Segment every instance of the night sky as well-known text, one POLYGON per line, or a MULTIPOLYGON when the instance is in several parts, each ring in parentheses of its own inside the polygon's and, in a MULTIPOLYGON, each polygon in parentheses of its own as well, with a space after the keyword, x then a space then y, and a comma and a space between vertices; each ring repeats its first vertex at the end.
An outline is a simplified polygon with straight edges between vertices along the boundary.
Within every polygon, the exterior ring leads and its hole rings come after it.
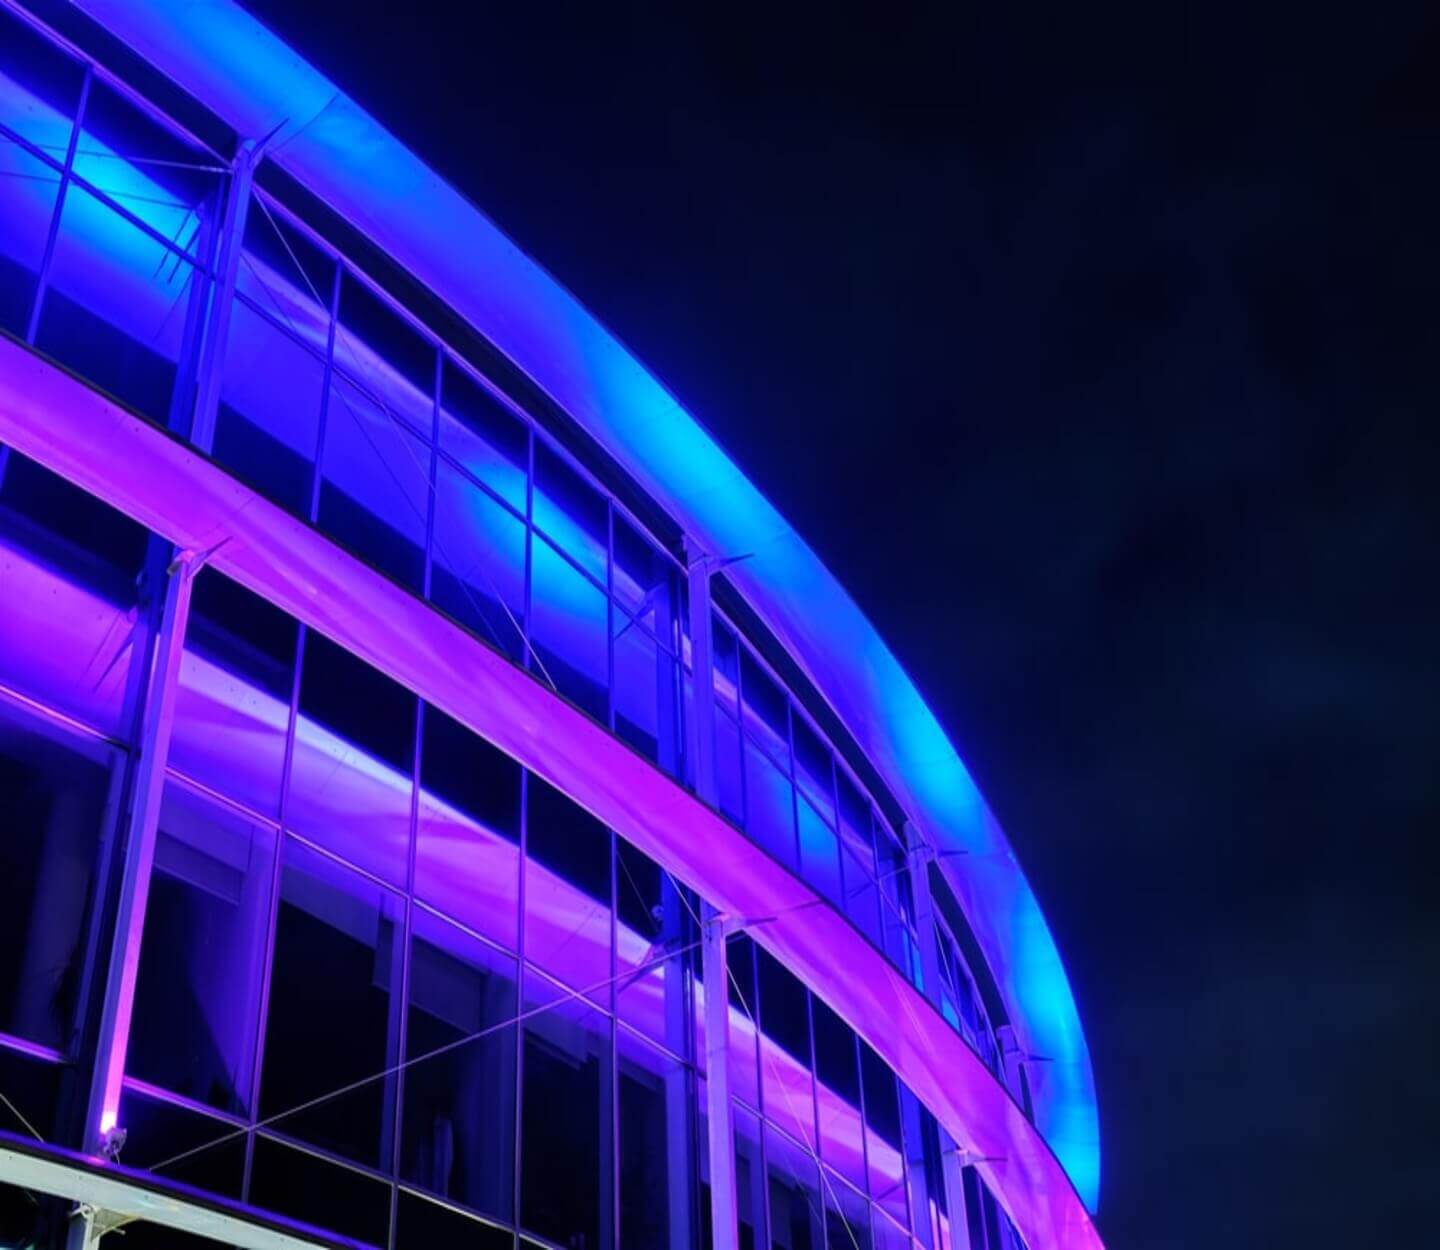
POLYGON ((1440 7, 1245 6, 872 7, 868 15, 691 6, 396 4, 391 0, 246 0, 250 7, 455 183, 626 341, 718 437, 853 593, 931 701, 1015 843, 1067 959, 1095 1060, 1105 1157, 1100 1229, 1112 1250, 1432 1244, 1440 1214, 1440 935, 1428 843, 1437 831, 1436 374, 1440 366, 1440 7))

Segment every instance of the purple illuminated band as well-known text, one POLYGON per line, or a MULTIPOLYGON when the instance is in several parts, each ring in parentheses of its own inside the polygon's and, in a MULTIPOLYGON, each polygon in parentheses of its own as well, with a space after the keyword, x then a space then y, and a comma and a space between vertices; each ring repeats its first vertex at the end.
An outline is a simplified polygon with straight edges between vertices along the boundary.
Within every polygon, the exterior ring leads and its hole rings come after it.
POLYGON ((1099 1236, 1060 1163, 1024 1114, 960 1037, 889 961, 811 889, 719 816, 601 727, 500 655, 163 431, 114 404, 12 340, 0 339, 0 440, 101 498, 182 548, 207 551, 226 538, 211 564, 390 675, 547 779, 724 911, 735 917, 776 917, 752 935, 837 1010, 917 1094, 967 1152, 1037 1250, 1100 1250, 1099 1236))

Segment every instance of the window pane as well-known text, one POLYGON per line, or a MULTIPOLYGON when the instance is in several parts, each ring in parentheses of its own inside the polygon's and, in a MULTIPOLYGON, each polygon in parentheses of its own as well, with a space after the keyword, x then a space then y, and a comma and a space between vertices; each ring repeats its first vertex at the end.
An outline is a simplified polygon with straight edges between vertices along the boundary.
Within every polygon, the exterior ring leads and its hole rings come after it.
POLYGON ((467 628, 515 660, 524 657, 525 526, 524 521, 443 460, 438 464, 431 580, 431 601, 467 628))
POLYGON ((513 1209, 515 1120, 516 998, 515 961, 424 910, 416 909, 412 939, 404 1101, 402 1175, 414 1184, 472 1209, 509 1221, 513 1209))
POLYGON ((870 1250, 869 1203, 847 1185, 827 1174, 824 1186, 826 1205, 825 1218, 828 1250, 870 1250))
POLYGON ((126 1149, 134 1159, 151 1163, 196 1149, 196 1153, 163 1169, 163 1176, 234 1200, 241 1197, 246 1148, 245 1136, 238 1135, 220 1144, 214 1143, 234 1130, 233 1123, 127 1089, 122 1094, 119 1121, 126 1131, 126 1149))
POLYGON ((68 1050, 80 986, 86 918, 110 785, 110 773, 119 755, 107 746, 74 738, 0 704, 0 794, 4 794, 4 837, 0 839, 0 947, 16 956, 0 960, 0 1030, 58 1049, 68 1050))
POLYGON ((772 1250, 818 1250, 824 1245, 820 1213, 821 1201, 817 1169, 812 1158, 794 1142, 766 1125, 765 1132, 765 1149, 768 1179, 772 1250))
POLYGON ((356 380, 396 417, 407 423, 417 435, 428 440, 433 437, 434 403, 437 363, 435 347, 391 307, 347 270, 342 275, 335 364, 356 380))
POLYGON ((251 303, 282 326, 322 359, 329 355, 331 305, 335 297, 336 267, 333 259, 290 222, 283 212, 260 194, 252 193, 244 237, 244 247, 237 275, 237 290, 251 303))
POLYGON ((752 839, 767 850, 782 863, 794 869, 799 868, 797 863, 793 789, 789 780, 763 750, 747 737, 744 744, 745 761, 746 829, 752 839))
POLYGON ((398 1023, 391 999, 392 983, 400 968, 401 906, 397 896, 291 840, 285 846, 264 1056, 261 1114, 266 1120, 361 1081, 357 1088, 277 1121, 275 1129, 373 1167, 390 1162, 381 1150, 384 1109, 393 1102, 394 1074, 368 1080, 394 1067, 398 1060, 398 1023))
MULTIPOLYGON (((524 1028, 521 1217, 523 1227, 562 1246, 597 1247, 607 1244, 612 1211, 613 1151, 610 1067, 610 1019, 574 999, 528 1018, 524 1028)), ((532 1006, 527 979, 527 1011, 532 1006)))
POLYGON ((431 450, 398 422, 398 417, 346 378, 336 376, 332 382, 326 411, 319 516, 319 526, 371 565, 415 590, 422 585, 430 476, 431 450))
POLYGON ((615 682, 615 732, 642 754, 672 775, 677 772, 679 763, 680 722, 677 680, 678 670, 672 655, 658 644, 643 624, 616 610, 614 617, 616 635, 614 646, 615 682))
POLYGON ((762 1087, 765 1113, 794 1137, 812 1146, 815 1140, 813 1075, 811 1069, 808 994, 803 985, 770 954, 757 946, 756 951, 760 1006, 762 1087))
POLYGON ((75 173, 204 265, 210 261, 225 178, 216 169, 221 163, 214 155, 187 142, 100 79, 92 80, 74 163, 75 173))
POLYGON ((796 779, 802 793, 808 798, 827 824, 833 826, 836 820, 833 769, 833 758, 829 747, 803 716, 797 714, 792 718, 796 757, 796 779))
POLYGON ((245 300, 237 298, 233 307, 224 360, 222 385, 213 446, 214 457, 242 479, 297 515, 309 517, 324 381, 324 360, 267 317, 253 310, 245 300))
POLYGON ((801 875, 805 880, 833 902, 840 904, 842 897, 840 874, 839 848, 834 831, 804 797, 798 797, 797 806, 801 875))
POLYGON ((715 715, 716 776, 720 810, 732 820, 743 827, 745 823, 745 801, 742 752, 739 726, 733 718, 717 708, 715 715))
POLYGON ((432 706, 425 705, 415 873, 415 894, 475 931, 510 949, 515 948, 518 927, 519 851, 522 772, 519 764, 432 706))
MULTIPOLYGON (((750 939, 742 933, 727 938, 727 954, 729 1022, 729 1043, 732 1093, 750 1107, 759 1108, 760 1102, 759 1035, 756 1026, 758 995, 755 984, 754 947, 750 939)), ((697 990, 697 1056, 705 1055, 703 986, 697 990)))
POLYGON ((537 439, 535 445, 535 475, 534 519, 536 527, 602 585, 606 583, 608 542, 608 502, 568 460, 543 440, 537 439))
POLYGON ((124 705, 131 663, 144 649, 144 629, 137 624, 138 578, 147 547, 147 533, 132 521, 32 461, 11 452, 0 489, 0 578, 7 592, 0 596, 0 682, 106 732, 118 734, 124 721, 124 705))
POLYGON ((678 581, 676 566, 617 511, 614 520, 614 558, 613 589, 616 600, 628 615, 642 621, 654 636, 672 650, 675 644, 676 609, 678 602, 678 581))
POLYGON ((629 844, 616 839, 617 957, 616 1011, 624 1021, 677 1056, 686 1057, 689 1031, 689 973, 694 961, 685 950, 687 935, 693 931, 685 903, 671 879, 651 860, 629 844))
MULTIPOLYGON (((59 173, 0 133, 0 327, 21 338, 26 334, 59 184, 59 173)), ((0 68, 0 124, 4 123, 9 112, 7 94, 15 88, 0 68)))
POLYGON ((285 808, 286 825, 395 885, 405 885, 408 860, 416 699, 407 690, 311 630, 306 637, 290 785, 285 808))
POLYGON ((601 1002, 610 1002, 611 950, 611 884, 610 833, 602 824, 556 790, 532 775, 528 780, 525 907, 525 958, 560 982, 585 991, 601 1002))
POLYGON ((693 1245, 692 1203, 691 1116, 693 1092, 689 1073, 684 1066, 621 1029, 619 1036, 620 1247, 624 1250, 686 1250, 693 1245))
POLYGON ((16 15, 0 7, 0 123, 52 156, 57 163, 62 162, 69 142, 83 74, 80 64, 16 15))
POLYGON ((244 1113, 250 1102, 261 977, 268 922, 275 841, 275 832, 174 783, 167 786, 161 812, 139 973, 127 1069, 144 1080, 228 1112, 244 1113))
POLYGON ((528 426, 486 388, 449 360, 445 361, 440 420, 440 447, 471 475, 484 484, 516 512, 524 516, 527 506, 527 483, 530 436, 528 426))
POLYGON ((842 1020, 820 1001, 812 1000, 816 1053, 817 1105, 821 1158, 863 1193, 866 1183, 858 1061, 855 1034, 842 1020))
POLYGON ((146 416, 162 424, 168 421, 179 356, 189 322, 197 322, 201 311, 192 265, 86 192, 72 185, 67 192, 37 335, 37 347, 146 416))
POLYGON ((464 1247, 468 1250, 511 1250, 514 1241, 512 1233, 466 1217, 444 1206, 401 1190, 398 1196, 395 1250, 435 1250, 439 1247, 464 1247))
POLYGON ((861 1041, 861 1067, 867 1129, 867 1153, 869 1162, 870 1192, 874 1200, 902 1221, 907 1219, 901 1148, 902 1144, 898 1087, 894 1074, 868 1045, 861 1041))
POLYGON ((264 815, 278 814, 298 628, 293 618, 218 573, 205 568, 194 582, 185 649, 181 663, 168 764, 264 815))
POLYGON ((535 669, 548 684, 598 720, 606 720, 608 705, 607 601, 603 593, 543 539, 537 538, 532 545, 531 636, 536 658, 535 669))
POLYGON ((788 699, 781 689, 760 666, 747 648, 741 648, 741 688, 743 696, 743 719, 746 736, 762 745, 770 756, 788 773, 790 761, 788 699))
POLYGON ((385 1246, 388 1236, 390 1186, 355 1171, 262 1136, 256 1136, 249 1202, 298 1220, 373 1245, 385 1246))

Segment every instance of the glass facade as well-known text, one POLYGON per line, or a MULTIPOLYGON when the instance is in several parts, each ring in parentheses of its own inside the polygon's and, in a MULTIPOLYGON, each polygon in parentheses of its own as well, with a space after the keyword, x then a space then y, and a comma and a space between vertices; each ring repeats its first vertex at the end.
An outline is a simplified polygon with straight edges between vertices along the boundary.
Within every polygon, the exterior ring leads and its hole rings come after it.
MULTIPOLYGON (((571 799, 411 690, 239 584, 208 568, 195 577, 174 692, 119 1115, 128 1135, 123 1162, 381 1247, 433 1246, 437 1239, 588 1250, 706 1245, 711 1237, 700 897, 571 799)), ((242 236, 223 237, 236 192, 230 163, 47 32, 0 5, 0 327, 173 434, 518 665, 682 785, 692 786, 695 733, 714 735, 718 810, 882 951, 1004 1080, 991 1020, 949 913, 923 933, 910 847, 752 638, 715 612, 712 725, 691 725, 695 679, 686 569, 553 436, 268 191, 250 193, 242 236), (925 943, 934 944, 940 986, 925 986, 925 943)), ((29 459, 0 448, 0 790, 6 799, 0 870, 0 1093, 24 1064, 30 1117, 47 1137, 77 1141, 146 725, 173 547, 29 459)), ((788 1250, 950 1245, 944 1135, 925 1106, 841 1017, 755 941, 729 938, 729 1055, 740 1245, 788 1250)), ((1013 1250, 1017 1235, 974 1169, 966 1169, 971 1246, 1013 1250)))

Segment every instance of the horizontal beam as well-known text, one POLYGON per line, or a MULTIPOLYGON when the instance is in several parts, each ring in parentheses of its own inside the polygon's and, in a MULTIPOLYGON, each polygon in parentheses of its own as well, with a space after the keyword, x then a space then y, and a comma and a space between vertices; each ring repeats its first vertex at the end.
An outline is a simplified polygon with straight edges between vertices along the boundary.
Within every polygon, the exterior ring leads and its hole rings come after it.
POLYGON ((961 1146, 986 1162, 977 1165, 1033 1250, 1099 1250, 1101 1243, 1089 1215, 1057 1158, 1008 1093, 935 1009, 855 927, 794 874, 619 739, 503 656, 297 518, 261 497, 171 434, 117 404, 21 344, 0 336, 0 439, 184 549, 214 551, 209 564, 346 648, 461 722, 561 790, 728 915, 775 918, 752 934, 850 1024, 900 1076, 961 1146))
POLYGON ((199 1193, 184 1185, 157 1180, 154 1174, 135 1171, 95 1157, 0 1133, 0 1181, 69 1201, 107 1214, 157 1224, 244 1250, 353 1250, 364 1245, 305 1225, 277 1219, 244 1204, 199 1193))

